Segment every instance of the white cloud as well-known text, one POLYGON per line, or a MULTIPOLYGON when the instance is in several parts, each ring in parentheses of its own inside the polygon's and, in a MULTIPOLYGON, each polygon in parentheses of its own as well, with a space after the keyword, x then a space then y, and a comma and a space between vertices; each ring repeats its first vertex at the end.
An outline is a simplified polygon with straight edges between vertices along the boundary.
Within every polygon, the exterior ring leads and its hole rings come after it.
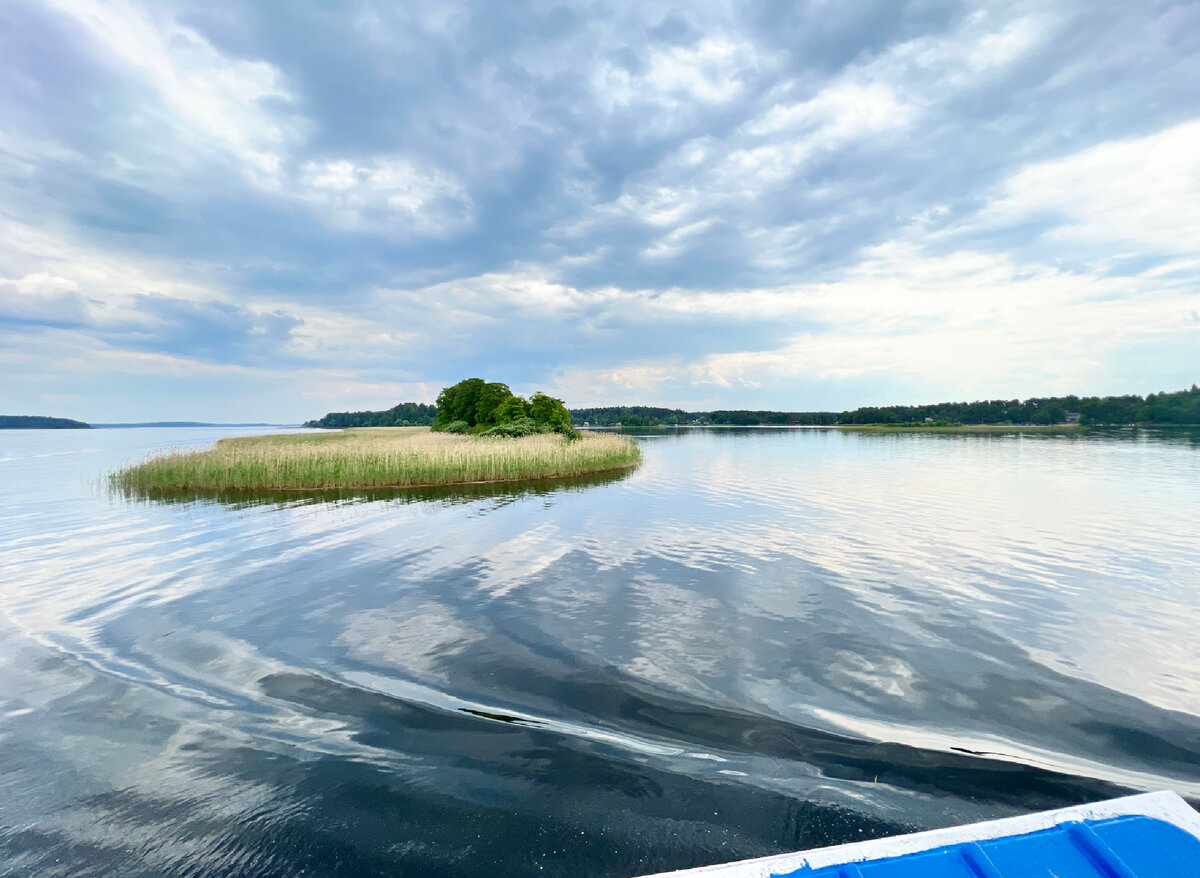
POLYGON ((1200 304, 1200 296, 1191 284, 1159 279, 1152 270, 1141 276, 1115 278, 1064 272, 1049 266, 1016 264, 1008 256, 967 251, 932 257, 910 245, 895 243, 873 249, 864 262, 828 283, 727 293, 676 291, 622 300, 622 309, 640 309, 635 319, 644 324, 677 322, 685 315, 709 320, 820 327, 798 331, 784 345, 767 349, 717 351, 690 358, 674 351, 662 360, 643 360, 607 367, 564 368, 556 379, 558 389, 576 399, 616 401, 639 389, 639 399, 663 399, 662 394, 697 396, 705 386, 723 389, 778 387, 797 380, 838 381, 855 378, 907 382, 915 386, 955 388, 968 395, 1032 395, 1083 390, 1115 352, 1146 342, 1200 342, 1200 326, 1188 317, 1200 304))
POLYGON ((1171 285, 1152 285, 1143 278, 1108 278, 1067 273, 1046 266, 1018 266, 1002 255, 963 252, 931 258, 902 245, 877 248, 868 260, 837 282, 801 291, 806 313, 827 330, 800 335, 782 349, 710 354, 692 366, 692 379, 727 386, 761 381, 765 376, 839 379, 869 375, 935 386, 950 382, 979 394, 985 388, 1028 387, 1030 393, 1079 390, 1112 350, 1143 341, 1196 333, 1181 319, 1200 296, 1171 285))
POLYGON ((592 89, 599 106, 610 112, 641 106, 652 106, 664 110, 680 110, 695 102, 712 105, 727 103, 742 94, 748 80, 763 66, 765 60, 756 46, 744 41, 724 37, 704 39, 692 45, 661 47, 650 49, 643 70, 632 70, 608 60, 598 63, 592 73, 592 89))
POLYGON ((677 95, 710 103, 723 103, 737 96, 744 85, 739 76, 757 66, 757 55, 754 47, 744 43, 735 43, 725 39, 706 39, 691 47, 672 47, 651 53, 648 70, 640 85, 648 86, 661 100, 665 95, 668 103, 677 95))
POLYGON ((94 45, 116 68, 126 71, 133 81, 157 97, 157 104, 142 101, 130 122, 144 129, 144 140, 131 148, 144 149, 155 143, 162 152, 158 160, 184 164, 198 153, 215 152, 233 159, 250 182, 270 188, 279 185, 282 162, 288 150, 299 140, 306 123, 294 114, 281 112, 278 108, 294 100, 279 70, 266 62, 234 59, 224 56, 200 34, 169 17, 165 8, 156 9, 157 14, 141 11, 125 0, 48 0, 88 31, 94 45), (165 131, 173 133, 168 145, 163 143, 165 131))
POLYGON ((416 289, 380 289, 376 294, 380 305, 385 308, 399 307, 428 313, 437 312, 439 321, 449 326, 455 321, 474 323, 510 315, 521 317, 554 317, 568 312, 575 313, 622 296, 614 287, 583 290, 556 281, 545 270, 532 266, 505 272, 492 272, 472 277, 466 277, 416 289))
POLYGON ((473 212, 470 197, 461 183, 453 176, 437 169, 419 168, 410 160, 389 155, 359 164, 345 159, 307 163, 300 169, 298 197, 319 207, 322 218, 331 225, 352 230, 368 230, 400 235, 415 234, 437 236, 460 230, 472 220, 473 212))
MULTIPOLYGON (((689 141, 670 154, 643 180, 630 184, 614 201, 598 208, 592 223, 616 220, 639 223, 668 231, 643 251, 650 257, 677 256, 685 250, 673 237, 681 227, 696 228, 702 223, 753 209, 766 194, 785 186, 813 161, 849 143, 905 128, 914 117, 914 109, 902 103, 891 88, 881 83, 861 84, 836 81, 809 99, 793 104, 776 104, 723 142, 706 136, 689 141)), ((805 187, 804 198, 820 198, 822 193, 817 187, 805 187)), ((573 230, 587 229, 587 222, 573 230)))
MULTIPOLYGON (((350 363, 359 369, 385 364, 394 369, 396 360, 406 360, 427 349, 429 342, 423 328, 368 306, 347 313, 350 309, 336 309, 292 302, 264 302, 255 304, 256 313, 269 313, 286 310, 288 315, 301 322, 291 330, 281 352, 305 361, 336 366, 350 363)), ((356 393, 371 393, 365 387, 356 393)))
POLYGON ((672 258, 689 249, 691 240, 711 228, 716 222, 712 219, 706 219, 676 228, 667 234, 659 238, 656 243, 643 251, 645 256, 652 259, 659 259, 672 258))
POLYGON ((0 214, 0 283, 5 283, 7 304, 12 307, 39 307, 39 303, 62 301, 64 297, 75 297, 96 320, 113 319, 128 306, 135 294, 153 293, 191 302, 211 301, 222 297, 211 286, 181 277, 182 273, 155 260, 122 257, 77 243, 67 232, 42 229, 0 214))
POLYGON ((571 405, 612 404, 622 401, 653 399, 665 385, 679 381, 687 372, 678 364, 642 361, 598 368, 567 367, 559 370, 553 378, 554 391, 571 405))
POLYGON ((923 91, 927 100, 937 100, 935 91, 972 89, 984 85, 989 77, 1016 63, 1053 38, 1065 24, 1056 17, 1045 12, 999 21, 994 13, 981 10, 967 17, 957 30, 945 36, 924 35, 894 46, 866 67, 876 75, 891 79, 907 79, 923 91))
POLYGON ((903 126, 911 120, 915 109, 899 100, 893 88, 888 84, 876 81, 863 84, 852 82, 835 82, 809 99, 791 104, 776 104, 764 114, 747 125, 746 133, 757 136, 775 135, 799 129, 819 132, 819 138, 829 144, 903 126))
POLYGON ((41 270, 18 278, 6 278, 0 275, 0 319, 41 323, 54 323, 83 320, 86 316, 87 304, 79 294, 77 282, 68 278, 59 277, 41 270))
POLYGON ((1009 178, 1000 194, 978 218, 986 226, 1011 224, 1037 218, 1054 217, 1061 223, 1050 233, 1055 240, 1091 244, 1123 244, 1138 246, 1151 253, 1187 256, 1200 252, 1200 118, 1144 137, 1104 143, 1063 158, 1027 166, 1009 178))
MULTIPOLYGON (((186 320, 189 313, 202 314, 206 306, 237 309, 247 319, 286 317, 301 321, 269 353, 284 354, 312 362, 336 362, 350 355, 361 365, 412 346, 419 333, 366 316, 344 313, 337 306, 325 307, 265 297, 256 301, 234 294, 211 276, 218 274, 217 267, 192 263, 178 264, 157 259, 127 257, 79 244, 68 234, 39 229, 0 214, 0 317, 48 326, 69 325, 61 331, 93 356, 127 357, 144 366, 152 362, 177 363, 182 368, 201 369, 199 361, 187 355, 176 357, 139 350, 122 353, 117 335, 104 344, 89 338, 92 333, 134 333, 141 342, 163 330, 164 313, 146 313, 144 296, 176 305, 178 311, 166 313, 168 319, 186 320), (167 357, 162 361, 147 358, 154 356, 167 357)), ((265 327, 242 327, 253 336, 265 327)))
MULTIPOLYGON (((735 236, 741 223, 758 224, 755 214, 764 199, 791 186, 815 165, 854 145, 884 153, 939 108, 968 90, 977 89, 1034 50, 1053 34, 1057 23, 1047 16, 1025 16, 1006 21, 978 12, 950 34, 915 38, 847 67, 833 77, 817 84, 807 78, 780 81, 762 101, 748 101, 745 121, 725 135, 706 134, 684 143, 647 172, 630 180, 615 199, 595 207, 590 215, 563 224, 553 233, 574 238, 606 224, 644 224, 660 236, 641 250, 650 259, 681 256, 688 249, 669 237, 678 229, 709 220, 722 220, 735 236)), ((796 191, 797 201, 825 204, 844 183, 806 180, 796 191)), ((662 99, 662 90, 641 91, 644 84, 629 80, 617 90, 630 101, 662 99)), ((781 244, 789 248, 806 239, 808 230, 794 227, 795 236, 781 244)), ((740 57, 739 53, 728 52, 720 57, 740 57)), ((774 62, 759 61, 768 71, 774 62)))
POLYGON ((197 357, 311 364, 302 393, 357 400, 405 393, 419 376, 501 359, 529 375, 557 369, 571 399, 679 397, 782 399, 797 380, 956 382, 968 393, 1055 390, 1119 361, 1110 352, 1160 340, 1181 350, 1200 313, 1194 292, 1200 239, 1200 121, 1177 125, 1189 60, 1168 39, 1190 16, 1127 13, 1160 37, 1134 41, 1118 63, 1082 50, 1120 40, 1122 27, 1084 10, 1005 5, 948 18, 917 12, 873 28, 867 43, 854 13, 822 20, 832 45, 793 50, 727 3, 676 9, 617 1, 605 15, 530 13, 542 27, 477 35, 478 11, 454 1, 427 13, 378 6, 351 16, 341 36, 361 55, 354 100, 332 108, 327 70, 246 27, 230 50, 218 35, 231 21, 217 14, 183 20, 179 5, 127 0, 44 0, 59 18, 46 32, 57 48, 108 68, 86 97, 97 105, 56 114, 35 101, 43 66, 29 61, 0 135, 0 167, 10 218, 0 217, 0 307, 21 333, 29 323, 84 353, 109 345, 109 362, 182 374, 197 357), (1072 152, 1096 130, 1129 131, 1129 106, 1144 96, 1135 124, 1169 118, 1174 128, 1072 152), (1102 115, 1088 120, 1079 97, 1103 77, 1112 82, 1102 115), (297 215, 342 233, 296 242, 297 215), (397 115, 348 120, 355 106, 378 108, 395 98, 397 115), (1063 256, 1022 263, 1034 235, 1063 256), (641 332, 655 344, 653 359, 632 355, 641 332), (992 202, 966 224, 952 225, 984 195, 992 202), (123 352, 116 326, 142 337, 123 352), (170 236, 152 235, 155 218, 166 215, 170 236), (696 280, 700 266, 713 268, 711 288, 696 280), (1059 156, 1012 172, 1017 162, 1059 156))

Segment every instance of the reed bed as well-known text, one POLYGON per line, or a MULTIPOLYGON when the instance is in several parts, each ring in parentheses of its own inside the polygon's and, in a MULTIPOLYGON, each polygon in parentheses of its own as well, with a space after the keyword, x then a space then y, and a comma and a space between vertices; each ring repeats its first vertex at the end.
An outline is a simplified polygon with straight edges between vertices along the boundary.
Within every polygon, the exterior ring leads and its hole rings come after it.
POLYGON ((641 458, 637 446, 626 436, 585 432, 579 440, 569 441, 556 433, 517 438, 496 438, 431 432, 426 428, 363 428, 332 433, 226 438, 203 450, 171 451, 111 473, 110 482, 115 489, 136 494, 182 491, 234 491, 409 487, 558 478, 631 467, 641 458))

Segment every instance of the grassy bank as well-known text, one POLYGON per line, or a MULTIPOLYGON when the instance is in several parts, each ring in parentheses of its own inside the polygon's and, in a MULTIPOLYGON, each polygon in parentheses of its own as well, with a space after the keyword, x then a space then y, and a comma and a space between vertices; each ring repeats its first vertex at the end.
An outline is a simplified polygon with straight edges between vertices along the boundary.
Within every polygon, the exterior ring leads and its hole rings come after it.
POLYGON ((223 439, 211 447, 192 451, 172 451, 110 474, 111 487, 132 494, 185 491, 309 490, 430 486, 567 477, 628 467, 641 459, 636 445, 626 437, 585 432, 580 440, 569 441, 553 433, 514 439, 432 433, 426 428, 363 428, 334 433, 258 436, 223 439))
POLYGON ((1077 424, 1037 425, 998 425, 994 424, 937 426, 931 425, 910 425, 864 424, 862 425, 837 425, 836 429, 845 431, 879 433, 938 433, 961 434, 1010 433, 1022 433, 1063 434, 1074 433, 1088 429, 1077 424))

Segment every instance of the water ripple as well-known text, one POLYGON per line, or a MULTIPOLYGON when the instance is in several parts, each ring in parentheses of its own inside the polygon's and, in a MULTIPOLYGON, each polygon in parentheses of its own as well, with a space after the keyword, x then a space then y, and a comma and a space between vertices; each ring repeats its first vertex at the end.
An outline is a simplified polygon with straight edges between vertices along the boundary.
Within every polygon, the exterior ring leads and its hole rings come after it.
POLYGON ((0 435, 0 633, 1 853, 9 870, 49 874, 218 872, 449 875, 491 867, 506 874, 632 874, 997 816, 1163 785, 1200 799, 1200 540, 1200 444, 1165 433, 1065 437, 872 435, 805 430, 677 431, 644 442, 644 465, 622 479, 451 492, 214 497, 135 502, 108 495, 103 472, 156 448, 212 441, 213 431, 94 431, 83 435, 0 435))

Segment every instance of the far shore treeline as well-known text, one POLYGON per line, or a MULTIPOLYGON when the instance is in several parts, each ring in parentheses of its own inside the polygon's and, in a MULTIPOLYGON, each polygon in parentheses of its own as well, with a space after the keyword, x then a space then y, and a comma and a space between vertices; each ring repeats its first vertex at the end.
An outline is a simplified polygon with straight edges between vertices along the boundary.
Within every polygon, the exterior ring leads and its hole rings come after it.
POLYGON ((536 391, 528 400, 514 393, 503 382, 488 382, 478 378, 468 378, 442 390, 434 406, 412 403, 402 403, 386 411, 330 413, 320 419, 305 422, 304 427, 332 428, 398 426, 429 426, 436 432, 463 433, 497 436, 519 437, 543 433, 559 433, 570 439, 578 438, 578 432, 572 425, 571 415, 561 400, 536 391))
POLYGON ((0 415, 0 429, 91 429, 91 424, 71 419, 41 416, 26 416, 0 415))
POLYGON ((433 405, 414 403, 402 403, 383 411, 332 412, 319 419, 307 421, 302 426, 314 428, 392 427, 433 426, 437 416, 437 407, 433 405))
MULTIPOLYGON (((644 406, 623 406, 570 409, 569 420, 575 426, 786 426, 825 426, 879 424, 924 424, 927 420, 939 424, 1058 424, 1077 414, 1081 425, 1126 425, 1131 424, 1200 425, 1200 387, 1193 385, 1191 389, 1138 396, 1081 397, 1073 396, 967 402, 949 402, 917 406, 864 407, 844 412, 796 412, 729 410, 699 412, 644 406)), ((405 402, 387 411, 331 413, 320 419, 306 422, 305 427, 412 426, 433 426, 439 423, 439 407, 405 402)), ((513 396, 506 385, 487 384, 480 379, 467 379, 494 388, 488 397, 503 400, 513 396)), ((470 405, 466 397, 441 423, 444 427, 461 418, 470 405)), ((541 398, 562 405, 561 401, 537 393, 526 406, 541 398)), ((485 416, 484 429, 499 424, 485 416)), ((478 419, 468 422, 470 427, 478 426, 478 419)), ((478 407, 480 397, 470 395, 478 407)), ((557 407, 551 407, 560 419, 557 407)), ((508 413, 516 417, 515 408, 508 413)))

